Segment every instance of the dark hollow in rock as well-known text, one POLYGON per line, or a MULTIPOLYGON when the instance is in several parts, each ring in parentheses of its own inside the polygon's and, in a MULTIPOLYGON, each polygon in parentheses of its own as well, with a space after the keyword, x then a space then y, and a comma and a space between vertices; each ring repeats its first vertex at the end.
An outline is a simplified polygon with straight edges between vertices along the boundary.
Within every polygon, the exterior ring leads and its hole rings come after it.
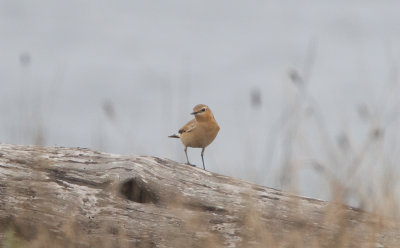
POLYGON ((123 182, 120 188, 120 192, 126 199, 139 203, 155 203, 157 202, 157 198, 155 193, 146 188, 144 183, 136 178, 132 178, 128 180, 124 182, 123 182))

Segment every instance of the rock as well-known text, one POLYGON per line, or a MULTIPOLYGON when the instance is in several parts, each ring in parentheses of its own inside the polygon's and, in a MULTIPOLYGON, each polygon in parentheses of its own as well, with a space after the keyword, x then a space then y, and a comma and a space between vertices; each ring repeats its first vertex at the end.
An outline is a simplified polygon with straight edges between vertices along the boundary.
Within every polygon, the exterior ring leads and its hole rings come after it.
POLYGON ((400 242, 399 227, 383 218, 354 208, 328 202, 305 198, 213 173, 165 159, 143 156, 129 156, 103 153, 81 148, 41 147, 0 144, 0 243, 14 247, 282 247, 375 247, 377 243, 382 247, 396 247, 400 242))

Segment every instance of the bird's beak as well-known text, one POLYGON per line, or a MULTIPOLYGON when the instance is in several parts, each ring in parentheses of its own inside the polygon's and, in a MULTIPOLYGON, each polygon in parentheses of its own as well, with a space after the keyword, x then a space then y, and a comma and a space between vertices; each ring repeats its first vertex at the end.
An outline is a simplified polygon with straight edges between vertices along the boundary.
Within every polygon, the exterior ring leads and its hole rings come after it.
POLYGON ((200 112, 201 111, 196 111, 198 112, 193 112, 190 114, 194 115, 200 112))

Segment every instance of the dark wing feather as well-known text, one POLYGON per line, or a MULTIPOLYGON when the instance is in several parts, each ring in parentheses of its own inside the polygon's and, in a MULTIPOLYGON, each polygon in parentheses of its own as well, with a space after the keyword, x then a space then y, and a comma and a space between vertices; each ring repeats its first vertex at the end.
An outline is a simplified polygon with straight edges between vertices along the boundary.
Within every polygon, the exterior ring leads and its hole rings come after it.
POLYGON ((189 132, 193 130, 196 126, 196 120, 194 119, 190 121, 180 129, 179 130, 178 132, 181 134, 185 132, 189 132))

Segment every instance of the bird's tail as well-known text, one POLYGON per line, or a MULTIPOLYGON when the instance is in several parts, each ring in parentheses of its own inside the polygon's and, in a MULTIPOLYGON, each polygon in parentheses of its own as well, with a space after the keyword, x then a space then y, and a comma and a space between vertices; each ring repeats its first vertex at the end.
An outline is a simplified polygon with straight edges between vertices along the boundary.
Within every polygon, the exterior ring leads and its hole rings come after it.
POLYGON ((174 134, 167 137, 174 138, 180 138, 180 135, 178 134, 174 134))

